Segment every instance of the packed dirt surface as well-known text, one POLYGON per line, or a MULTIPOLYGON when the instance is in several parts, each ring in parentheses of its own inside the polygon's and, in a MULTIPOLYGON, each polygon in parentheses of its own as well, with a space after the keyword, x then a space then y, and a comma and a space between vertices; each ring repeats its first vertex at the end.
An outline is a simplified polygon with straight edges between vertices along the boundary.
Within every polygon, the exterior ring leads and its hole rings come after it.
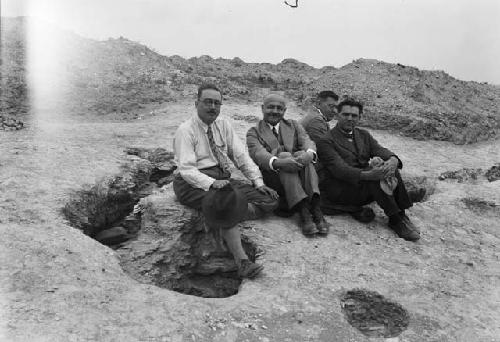
MULTIPOLYGON (((80 122, 61 113, 40 113, 21 130, 0 132, 0 171, 0 261, 0 341, 352 341, 467 341, 491 342, 500 340, 500 231, 499 227, 500 181, 489 182, 483 175, 460 183, 454 179, 437 180, 443 172, 470 168, 487 170, 500 161, 500 150, 498 141, 459 146, 447 142, 419 141, 381 131, 372 131, 379 142, 396 152, 404 162, 404 176, 425 176, 436 187, 429 199, 409 209, 409 216, 421 229, 421 240, 416 243, 403 241, 387 228, 381 210, 374 206, 377 216, 372 223, 364 225, 347 216, 326 217, 332 228, 327 238, 306 238, 300 233, 296 217, 285 219, 272 216, 263 220, 241 223, 241 229, 265 252, 257 260, 265 265, 264 275, 253 281, 244 280, 237 295, 219 299, 190 296, 132 280, 120 267, 116 252, 83 234, 64 221, 61 211, 73 191, 117 173, 126 156, 124 150, 130 146, 171 149, 173 135, 179 123, 195 112, 192 101, 152 109, 127 122, 111 121, 80 122), (409 326, 398 336, 385 339, 368 337, 349 324, 342 307, 346 292, 355 289, 374 291, 405 309, 409 316, 409 326), (488 203, 479 210, 470 210, 468 203, 488 203)), ((250 125, 244 118, 261 117, 259 105, 233 102, 223 104, 222 115, 238 118, 232 122, 242 138, 250 125)), ((298 109, 290 105, 288 117, 297 118, 298 109)))

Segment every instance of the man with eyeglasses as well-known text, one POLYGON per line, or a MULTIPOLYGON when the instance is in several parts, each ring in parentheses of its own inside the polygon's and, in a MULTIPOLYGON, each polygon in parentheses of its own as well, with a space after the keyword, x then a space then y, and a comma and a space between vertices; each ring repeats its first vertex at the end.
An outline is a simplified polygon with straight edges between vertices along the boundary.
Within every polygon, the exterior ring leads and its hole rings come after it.
POLYGON ((260 168, 263 175, 265 184, 276 190, 280 197, 280 208, 274 213, 284 216, 289 216, 298 211, 300 216, 302 233, 307 236, 312 236, 316 234, 327 235, 329 230, 329 225, 325 220, 320 208, 320 197, 317 174, 313 164, 317 160, 315 143, 310 139, 304 129, 297 121, 284 119, 284 115, 286 111, 286 100, 279 94, 270 94, 264 98, 261 108, 263 113, 263 119, 247 132, 247 144, 250 156, 260 168))
POLYGON ((343 205, 363 206, 374 201, 382 208, 389 219, 388 224, 390 228, 396 232, 399 237, 411 241, 417 241, 420 237, 419 229, 411 222, 405 211, 412 206, 412 202, 405 187, 398 169, 402 168, 402 162, 394 153, 379 144, 368 131, 357 127, 363 110, 363 105, 357 100, 350 98, 345 98, 338 105, 339 111, 337 125, 317 142, 318 154, 326 174, 320 184, 321 193, 332 203, 343 205), (377 165, 370 163, 371 159, 378 160, 377 165), (391 179, 390 184, 385 181, 391 179))
MULTIPOLYGON (((174 151, 177 168, 173 186, 175 193, 180 203, 201 211, 203 200, 209 192, 217 191, 229 186, 244 194, 248 203, 246 219, 256 219, 261 217, 266 213, 273 211, 278 206, 278 196, 276 192, 264 184, 261 172, 249 156, 243 143, 238 137, 227 119, 219 118, 222 101, 222 93, 215 85, 205 84, 199 87, 195 107, 198 113, 180 125, 174 137, 174 151), (252 182, 252 185, 231 178, 232 163, 252 182)), ((237 226, 227 228, 213 227, 208 228, 220 232, 234 258, 237 265, 239 275, 243 278, 253 278, 259 274, 263 266, 250 261, 242 246, 240 233, 237 226)))

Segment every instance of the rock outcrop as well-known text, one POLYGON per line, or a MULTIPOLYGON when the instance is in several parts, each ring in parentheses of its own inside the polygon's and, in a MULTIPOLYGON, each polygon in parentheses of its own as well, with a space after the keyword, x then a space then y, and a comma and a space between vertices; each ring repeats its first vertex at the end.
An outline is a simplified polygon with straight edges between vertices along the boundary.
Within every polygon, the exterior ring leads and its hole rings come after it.
MULTIPOLYGON (((117 251, 120 257, 122 267, 130 276, 140 282, 150 284, 188 294, 204 297, 226 297, 237 293, 240 282, 236 273, 236 266, 232 256, 217 235, 205 230, 203 217, 200 212, 181 205, 176 199, 171 184, 140 200, 135 211, 141 215, 141 228, 136 239, 130 241, 121 246, 117 251)), ((243 236, 244 247, 248 255, 253 258, 255 254, 256 248, 247 237, 243 236)))
POLYGON ((134 206, 140 199, 150 194, 159 187, 172 181, 175 168, 173 160, 173 153, 161 148, 152 149, 142 148, 127 148, 127 160, 119 174, 100 181, 96 184, 76 191, 72 195, 70 201, 65 205, 62 211, 72 226, 81 230, 86 234, 106 244, 111 245, 121 242, 133 236, 138 230, 139 223, 138 219, 133 213, 134 206), (113 230, 102 233, 109 229, 113 230), (123 234, 124 228, 127 233, 123 234))

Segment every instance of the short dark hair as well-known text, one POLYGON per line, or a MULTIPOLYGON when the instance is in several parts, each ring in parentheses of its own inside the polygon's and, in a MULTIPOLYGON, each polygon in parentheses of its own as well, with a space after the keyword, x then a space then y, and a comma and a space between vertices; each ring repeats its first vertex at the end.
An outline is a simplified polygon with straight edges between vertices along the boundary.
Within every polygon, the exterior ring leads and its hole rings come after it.
POLYGON ((339 97, 337 94, 332 91, 328 90, 324 90, 324 91, 319 92, 317 96, 318 101, 324 101, 328 98, 332 98, 336 101, 338 101, 339 97))
POLYGON ((204 83, 198 87, 197 97, 199 100, 201 96, 203 91, 209 89, 211 89, 217 91, 221 94, 221 98, 222 97, 222 93, 221 91, 216 85, 208 83, 204 83))
POLYGON ((347 97, 346 97, 342 99, 342 100, 337 106, 339 114, 341 111, 343 106, 347 106, 358 107, 360 114, 363 113, 363 104, 359 101, 355 99, 347 97))

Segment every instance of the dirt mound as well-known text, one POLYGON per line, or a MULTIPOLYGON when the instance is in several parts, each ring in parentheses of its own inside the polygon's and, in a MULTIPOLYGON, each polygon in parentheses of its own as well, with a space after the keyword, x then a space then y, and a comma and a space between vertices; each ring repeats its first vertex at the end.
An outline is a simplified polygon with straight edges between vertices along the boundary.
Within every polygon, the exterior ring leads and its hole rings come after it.
POLYGON ((484 172, 482 168, 463 168, 458 170, 450 171, 446 171, 440 174, 438 178, 439 180, 452 179, 456 180, 460 183, 471 181, 476 181, 480 177, 484 177, 490 182, 500 179, 500 164, 496 164, 484 172))
POLYGON ((203 82, 216 83, 222 88, 224 97, 249 101, 260 101, 265 93, 271 90, 281 91, 300 106, 308 107, 317 91, 331 88, 340 94, 350 94, 364 101, 366 110, 362 118, 362 125, 377 129, 391 130, 413 138, 449 141, 459 144, 468 144, 496 138, 500 129, 500 87, 458 80, 441 71, 426 71, 408 66, 367 59, 359 59, 338 69, 333 67, 315 68, 289 57, 278 64, 262 63, 247 63, 237 57, 232 59, 214 58, 205 55, 188 59, 177 56, 165 57, 145 46, 122 37, 105 41, 86 39, 43 23, 37 23, 21 18, 2 20, 2 49, 7 51, 2 62, 2 89, 7 89, 0 98, 2 110, 18 113, 27 112, 27 90, 24 57, 25 52, 24 31, 28 25, 35 25, 39 31, 51 37, 50 45, 40 47, 40 52, 53 51, 49 58, 39 59, 34 70, 52 83, 40 86, 45 92, 37 106, 41 108, 88 115, 116 113, 123 114, 139 110, 146 105, 195 96, 197 85, 203 82))
POLYGON ((427 71, 400 64, 392 64, 370 59, 359 59, 341 68, 326 72, 306 90, 311 94, 323 89, 333 89, 341 94, 351 94, 364 102, 365 108, 363 123, 367 127, 392 130, 417 139, 427 139, 451 141, 458 144, 466 144, 495 138, 500 130, 500 92, 497 87, 475 82, 467 82, 456 79, 441 71, 427 71))
POLYGON ((467 198, 462 198, 461 200, 465 205, 468 209, 479 215, 484 214, 488 212, 494 213, 496 212, 500 212, 500 206, 496 204, 492 201, 490 201, 475 197, 465 197, 467 198))
POLYGON ((493 166, 489 169, 487 171, 485 174, 486 177, 490 182, 495 181, 500 179, 500 163, 497 164, 493 166))
POLYGON ((20 117, 28 112, 29 108, 29 101, 27 95, 27 86, 25 69, 26 53, 25 18, 11 19, 2 17, 0 21, 0 113, 5 114, 12 114, 20 117))

